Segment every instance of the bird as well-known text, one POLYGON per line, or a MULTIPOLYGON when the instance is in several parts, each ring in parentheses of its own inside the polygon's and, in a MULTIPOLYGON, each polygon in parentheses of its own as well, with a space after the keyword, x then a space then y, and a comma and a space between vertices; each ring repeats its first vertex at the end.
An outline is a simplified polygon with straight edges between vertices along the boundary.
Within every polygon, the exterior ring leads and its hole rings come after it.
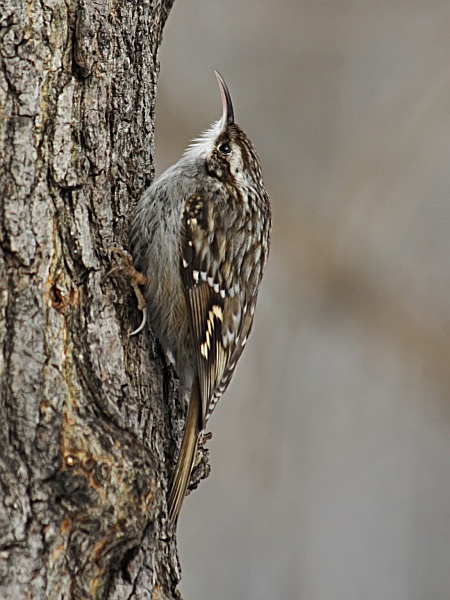
POLYGON ((261 164, 252 142, 236 122, 230 92, 222 76, 215 70, 222 101, 222 116, 189 145, 179 160, 158 177, 142 195, 137 205, 130 229, 130 246, 136 269, 148 279, 144 289, 149 324, 168 356, 172 359, 179 381, 180 396, 189 402, 180 451, 168 493, 168 517, 176 524, 189 483, 197 452, 199 438, 219 400, 228 387, 251 330, 259 288, 269 253, 271 233, 271 205, 263 180, 261 164))

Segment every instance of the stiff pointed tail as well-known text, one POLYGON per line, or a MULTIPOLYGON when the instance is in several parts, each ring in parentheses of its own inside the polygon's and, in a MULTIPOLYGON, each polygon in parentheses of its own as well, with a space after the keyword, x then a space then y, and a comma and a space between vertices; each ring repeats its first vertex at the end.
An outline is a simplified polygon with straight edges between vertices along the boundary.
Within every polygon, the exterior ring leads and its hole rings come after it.
POLYGON ((180 452, 170 489, 168 501, 168 512, 170 520, 174 523, 176 523, 189 484, 191 472, 193 467, 196 456, 198 444, 199 434, 201 430, 202 412, 202 406, 198 378, 195 378, 190 400, 180 452))

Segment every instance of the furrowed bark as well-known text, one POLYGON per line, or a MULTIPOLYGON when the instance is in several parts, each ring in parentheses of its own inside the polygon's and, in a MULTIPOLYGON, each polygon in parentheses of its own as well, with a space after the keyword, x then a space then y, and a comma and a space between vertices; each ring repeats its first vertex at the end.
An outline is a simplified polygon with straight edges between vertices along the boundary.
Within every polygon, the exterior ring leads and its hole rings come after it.
POLYGON ((129 281, 118 272, 107 274, 114 265, 110 247, 127 247, 128 221, 140 192, 152 179, 153 124, 155 92, 158 71, 157 50, 172 1, 125 2, 40 0, 5 0, 0 3, 0 551, 0 597, 44 599, 123 598, 175 598, 179 573, 173 532, 166 519, 167 476, 173 464, 174 426, 180 417, 173 376, 147 332, 129 339, 140 318, 129 281))

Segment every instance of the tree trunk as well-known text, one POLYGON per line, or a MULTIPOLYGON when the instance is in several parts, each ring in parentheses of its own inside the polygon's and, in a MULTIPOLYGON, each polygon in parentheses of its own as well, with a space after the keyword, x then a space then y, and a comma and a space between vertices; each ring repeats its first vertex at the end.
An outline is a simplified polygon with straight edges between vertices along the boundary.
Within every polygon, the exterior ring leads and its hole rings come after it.
POLYGON ((128 220, 141 191, 152 180, 153 114, 158 65, 157 52, 172 0, 125 1, 0 0, 0 406, 0 597, 5 599, 176 598, 179 575, 174 534, 166 518, 167 475, 173 464, 175 430, 181 416, 171 369, 165 367, 159 349, 145 332, 133 338, 128 337, 141 318, 129 281, 118 272, 107 275, 114 264, 109 247, 127 247, 128 220))

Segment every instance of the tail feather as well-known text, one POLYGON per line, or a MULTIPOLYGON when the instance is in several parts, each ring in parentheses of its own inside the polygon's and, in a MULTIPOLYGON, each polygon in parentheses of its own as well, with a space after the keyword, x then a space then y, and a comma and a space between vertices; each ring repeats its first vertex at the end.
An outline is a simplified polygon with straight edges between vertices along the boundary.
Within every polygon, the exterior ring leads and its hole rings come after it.
POLYGON ((168 501, 168 512, 170 520, 176 524, 183 501, 185 497, 197 451, 199 435, 201 428, 201 399, 198 379, 196 377, 192 390, 179 457, 171 484, 168 501))

